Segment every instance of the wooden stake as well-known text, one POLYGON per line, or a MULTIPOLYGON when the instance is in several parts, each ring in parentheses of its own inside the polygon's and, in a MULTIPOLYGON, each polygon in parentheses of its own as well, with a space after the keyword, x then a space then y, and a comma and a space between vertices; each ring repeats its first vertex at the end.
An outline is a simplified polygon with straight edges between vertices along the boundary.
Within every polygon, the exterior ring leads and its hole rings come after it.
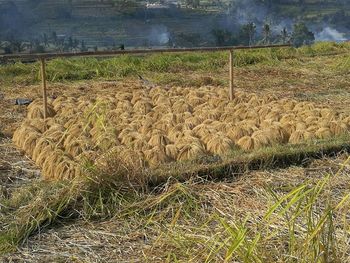
POLYGON ((229 68, 230 66, 229 73, 229 81, 230 79, 229 88, 229 97, 231 101, 234 99, 234 91, 233 80, 234 76, 233 69, 234 64, 233 63, 233 52, 235 51, 231 50, 230 49, 229 64, 229 68))
POLYGON ((47 94, 46 77, 46 67, 45 58, 42 58, 40 59, 41 63, 41 71, 42 85, 43 99, 44 109, 43 107, 44 113, 44 120, 46 120, 48 114, 47 101, 47 94))

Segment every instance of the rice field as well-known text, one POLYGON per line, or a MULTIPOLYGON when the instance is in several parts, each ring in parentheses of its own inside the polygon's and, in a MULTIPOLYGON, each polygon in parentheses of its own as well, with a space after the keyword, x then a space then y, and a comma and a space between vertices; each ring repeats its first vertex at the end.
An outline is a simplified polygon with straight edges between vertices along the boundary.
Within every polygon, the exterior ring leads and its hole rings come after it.
POLYGON ((305 47, 285 54, 288 59, 277 58, 269 51, 240 55, 235 68, 235 99, 229 102, 227 94, 227 57, 220 53, 214 58, 205 54, 186 55, 182 62, 177 56, 159 56, 135 59, 130 72, 141 72, 145 80, 141 81, 131 74, 123 77, 119 73, 130 58, 98 60, 50 61, 48 66, 49 86, 49 119, 43 120, 41 91, 36 74, 37 64, 14 64, 0 67, 0 71, 5 77, 0 80, 0 262, 206 262, 349 262, 349 188, 350 182, 349 145, 350 88, 347 53, 328 54, 338 45, 319 44, 309 48, 305 47), (12 105, 17 96, 35 100, 29 107, 12 105), (199 76, 214 79, 209 83, 201 83, 199 76), (65 62, 71 66, 65 71, 65 62), (234 169, 237 163, 243 169, 234 169), (215 62, 210 68, 209 61, 215 62))

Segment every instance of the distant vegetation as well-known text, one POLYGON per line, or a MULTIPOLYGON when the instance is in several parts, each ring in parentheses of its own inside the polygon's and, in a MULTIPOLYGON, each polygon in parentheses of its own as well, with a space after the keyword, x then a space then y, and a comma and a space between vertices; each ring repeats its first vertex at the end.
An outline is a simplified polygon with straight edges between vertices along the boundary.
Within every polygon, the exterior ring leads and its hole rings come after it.
POLYGON ((75 51, 110 49, 117 49, 124 45, 128 48, 133 47, 150 47, 159 46, 178 47, 240 45, 279 43, 293 42, 295 46, 312 43, 316 40, 343 40, 349 38, 350 26, 350 2, 337 0, 319 1, 304 1, 250 0, 246 1, 228 0, 205 1, 207 0, 156 1, 108 0, 96 2, 82 1, 4 0, 0 2, 0 53, 15 53, 24 52, 29 53, 75 51), (325 33, 321 34, 325 28, 329 28, 325 33))

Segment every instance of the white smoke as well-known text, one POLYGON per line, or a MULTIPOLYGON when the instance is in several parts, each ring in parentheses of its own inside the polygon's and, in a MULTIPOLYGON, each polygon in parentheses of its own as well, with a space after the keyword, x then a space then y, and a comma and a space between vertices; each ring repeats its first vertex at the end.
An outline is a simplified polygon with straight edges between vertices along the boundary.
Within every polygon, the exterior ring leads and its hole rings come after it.
POLYGON ((152 26, 148 36, 148 39, 152 45, 165 45, 169 43, 170 38, 170 34, 166 26, 160 25, 155 25, 153 26, 152 26))
POLYGON ((322 31, 316 34, 315 37, 316 41, 337 41, 335 42, 345 41, 346 39, 345 34, 340 32, 337 30, 333 28, 329 27, 325 27, 322 31))

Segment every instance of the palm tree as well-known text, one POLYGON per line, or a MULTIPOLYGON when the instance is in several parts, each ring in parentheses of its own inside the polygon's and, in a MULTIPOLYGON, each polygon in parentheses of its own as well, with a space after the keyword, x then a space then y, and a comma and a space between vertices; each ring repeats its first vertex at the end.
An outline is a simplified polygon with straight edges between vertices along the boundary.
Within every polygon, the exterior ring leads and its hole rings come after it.
POLYGON ((264 24, 263 29, 263 37, 264 35, 263 43, 266 44, 270 44, 271 33, 271 29, 269 24, 265 23, 267 24, 264 24))
POLYGON ((281 32, 281 35, 282 43, 285 44, 288 42, 289 35, 287 30, 285 26, 281 32))

